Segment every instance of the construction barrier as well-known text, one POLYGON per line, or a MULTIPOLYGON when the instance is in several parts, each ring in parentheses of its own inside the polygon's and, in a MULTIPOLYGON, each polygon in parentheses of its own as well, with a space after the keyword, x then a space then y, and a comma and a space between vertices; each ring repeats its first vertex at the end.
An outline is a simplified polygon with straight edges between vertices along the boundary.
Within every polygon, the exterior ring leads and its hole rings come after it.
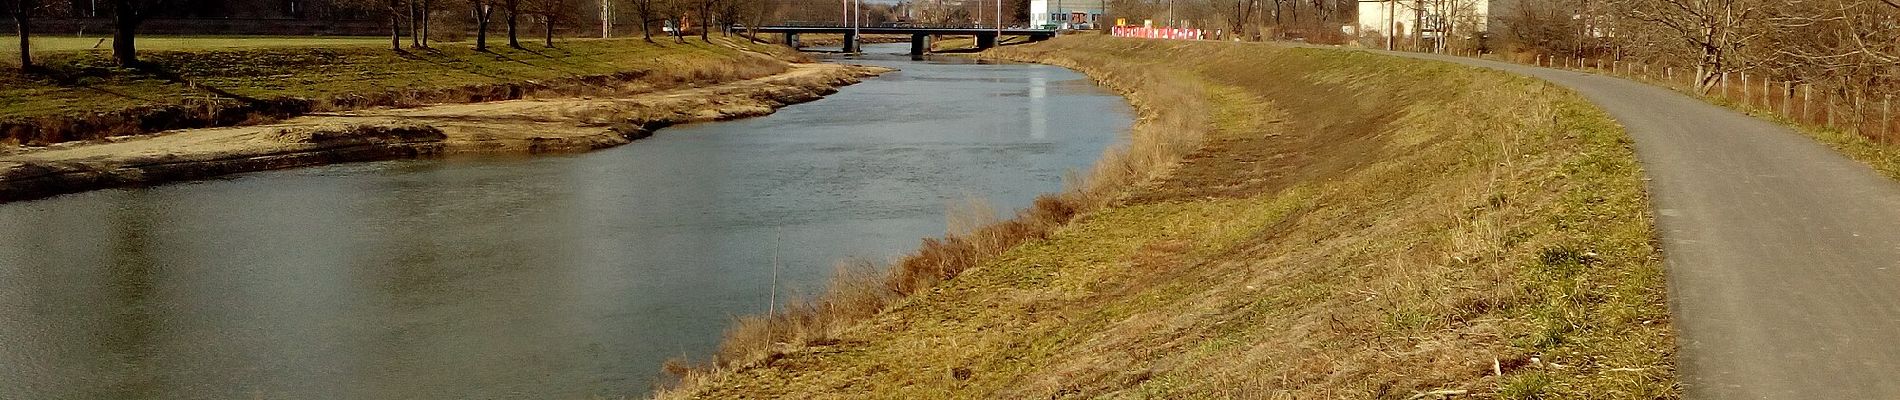
POLYGON ((1198 29, 1170 28, 1153 28, 1138 26, 1117 26, 1112 29, 1113 36, 1120 37, 1126 37, 1160 39, 1202 40, 1202 30, 1198 29))

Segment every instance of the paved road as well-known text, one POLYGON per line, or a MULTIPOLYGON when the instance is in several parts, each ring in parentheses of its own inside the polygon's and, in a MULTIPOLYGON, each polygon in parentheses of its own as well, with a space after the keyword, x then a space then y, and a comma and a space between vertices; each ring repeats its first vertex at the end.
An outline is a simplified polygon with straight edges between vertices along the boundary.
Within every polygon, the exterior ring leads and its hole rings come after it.
POLYGON ((1661 88, 1617 78, 1458 57, 1397 53, 1401 55, 1487 67, 1540 78, 1574 89, 1603 108, 1628 129, 1649 179, 1668 273, 1671 303, 1680 336, 1680 366, 1689 399, 1900 399, 1900 184, 1791 130, 1661 88))

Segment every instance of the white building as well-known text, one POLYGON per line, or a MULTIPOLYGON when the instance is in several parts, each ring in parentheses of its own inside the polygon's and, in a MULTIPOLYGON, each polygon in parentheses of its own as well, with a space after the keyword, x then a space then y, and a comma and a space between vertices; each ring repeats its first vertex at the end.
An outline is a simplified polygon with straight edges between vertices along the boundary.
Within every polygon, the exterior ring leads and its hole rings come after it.
POLYGON ((1091 28, 1100 26, 1106 0, 1031 0, 1029 10, 1030 28, 1076 29, 1091 28))

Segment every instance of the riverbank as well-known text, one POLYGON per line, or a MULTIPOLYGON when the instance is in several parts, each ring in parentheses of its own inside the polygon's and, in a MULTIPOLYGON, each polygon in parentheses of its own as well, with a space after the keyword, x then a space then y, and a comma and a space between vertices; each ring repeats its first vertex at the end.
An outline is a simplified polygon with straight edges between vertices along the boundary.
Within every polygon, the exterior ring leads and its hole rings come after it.
POLYGON ((1627 139, 1607 115, 1573 93, 1541 81, 1486 70, 1364 53, 1251 44, 1066 36, 1042 43, 993 49, 986 56, 1063 65, 1084 72, 1127 96, 1141 115, 1126 149, 1105 155, 1092 175, 1067 192, 1047 198, 1018 218, 927 243, 887 274, 839 280, 829 293, 794 311, 742 321, 707 368, 674 368, 685 377, 661 398, 815 397, 1184 397, 1445 398, 1672 398, 1678 396, 1674 340, 1643 182, 1627 139))
POLYGON ((472 103, 525 98, 636 93, 757 78, 787 71, 789 62, 810 61, 807 57, 780 46, 753 43, 734 37, 713 37, 710 41, 690 40, 682 44, 662 39, 649 43, 636 39, 596 39, 562 40, 550 49, 535 43, 518 50, 500 44, 486 51, 475 51, 465 43, 436 43, 435 48, 391 51, 386 43, 311 47, 293 40, 242 48, 156 48, 140 53, 145 65, 126 69, 114 65, 107 50, 52 51, 38 54, 39 70, 25 74, 9 69, 0 74, 0 151, 17 146, 37 146, 182 129, 260 124, 311 113, 385 107, 399 108, 448 103, 472 103))
POLYGON ((584 151, 623 145, 668 125, 764 115, 786 105, 814 100, 865 77, 888 71, 882 68, 832 64, 788 64, 786 73, 722 84, 607 97, 552 98, 316 114, 264 125, 183 130, 90 143, 55 146, 0 155, 0 203, 101 188, 191 179, 243 172, 323 164, 478 153, 495 154, 529 154, 584 151))

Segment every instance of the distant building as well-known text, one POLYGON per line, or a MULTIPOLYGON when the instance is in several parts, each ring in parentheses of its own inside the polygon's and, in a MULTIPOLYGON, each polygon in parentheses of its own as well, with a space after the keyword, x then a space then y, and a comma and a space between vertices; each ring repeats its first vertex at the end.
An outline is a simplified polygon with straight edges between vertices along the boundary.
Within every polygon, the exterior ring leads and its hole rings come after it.
POLYGON ((1030 28, 1077 29, 1091 29, 1099 26, 1102 17, 1105 4, 1105 0, 1030 0, 1029 12, 1030 16, 1030 28))

